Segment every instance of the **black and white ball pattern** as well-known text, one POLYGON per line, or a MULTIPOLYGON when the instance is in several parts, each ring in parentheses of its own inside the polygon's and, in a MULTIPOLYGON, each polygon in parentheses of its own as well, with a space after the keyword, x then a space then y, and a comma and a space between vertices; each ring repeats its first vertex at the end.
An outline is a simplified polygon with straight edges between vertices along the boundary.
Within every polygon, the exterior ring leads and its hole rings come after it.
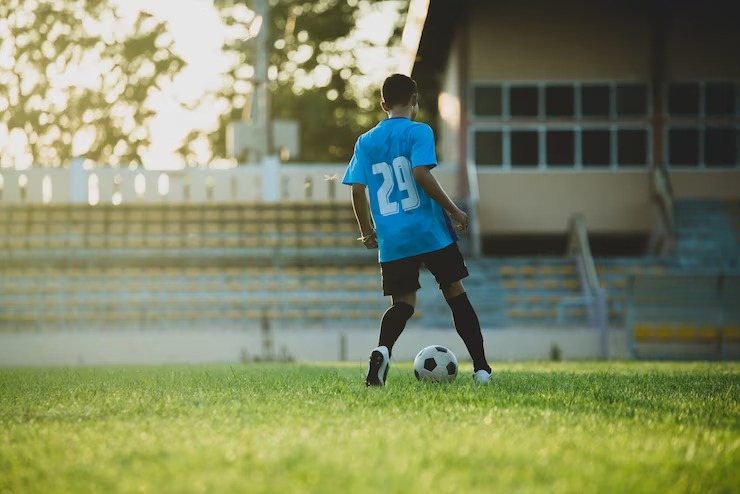
POLYGON ((414 362, 414 374, 417 379, 421 381, 446 382, 451 382, 456 378, 458 371, 458 364, 457 359, 453 352, 448 348, 441 345, 433 345, 424 348, 416 355, 414 362))

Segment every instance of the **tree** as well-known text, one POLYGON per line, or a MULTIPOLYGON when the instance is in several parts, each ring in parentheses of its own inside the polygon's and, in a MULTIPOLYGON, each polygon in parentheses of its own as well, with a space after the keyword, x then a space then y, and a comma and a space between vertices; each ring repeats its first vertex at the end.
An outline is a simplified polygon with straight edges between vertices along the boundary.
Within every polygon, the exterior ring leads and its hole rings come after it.
MULTIPOLYGON (((299 120, 302 145, 301 160, 313 162, 346 161, 351 156, 356 136, 371 126, 381 115, 377 101, 377 90, 362 83, 363 74, 358 66, 357 51, 373 43, 350 38, 359 15, 380 3, 359 0, 271 0, 270 48, 270 89, 272 96, 272 114, 274 118, 299 120)), ((246 2, 216 1, 229 34, 223 50, 231 56, 231 68, 223 74, 223 87, 205 99, 223 109, 216 130, 195 130, 188 137, 179 152, 188 160, 195 156, 189 144, 207 136, 215 156, 225 157, 225 130, 228 121, 244 119, 249 112, 250 96, 254 89, 254 75, 255 49, 250 37, 254 35, 255 13, 246 2)), ((398 10, 407 4, 404 0, 393 3, 398 10)), ((400 34, 400 21, 395 21, 395 35, 400 34)))
MULTIPOLYGON (((31 157, 33 164, 57 166, 82 153, 96 163, 141 164, 141 153, 151 143, 148 123, 154 114, 146 102, 166 81, 170 81, 185 65, 184 61, 173 53, 171 39, 164 24, 145 12, 130 20, 122 18, 116 8, 107 0, 0 0, 0 133, 31 157)), ((0 160, 7 164, 12 151, 6 146, 0 149, 0 160)))

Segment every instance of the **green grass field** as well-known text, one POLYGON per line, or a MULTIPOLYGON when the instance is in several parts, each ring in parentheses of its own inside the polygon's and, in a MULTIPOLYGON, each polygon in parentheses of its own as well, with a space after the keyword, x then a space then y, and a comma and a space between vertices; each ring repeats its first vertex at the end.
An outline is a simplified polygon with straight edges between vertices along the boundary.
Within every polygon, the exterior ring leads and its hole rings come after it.
POLYGON ((363 363, 303 365, 257 364, 222 366, 0 370, 0 493, 324 493, 609 493, 739 492, 740 486, 740 368, 739 364, 673 363, 496 363, 496 378, 488 387, 473 384, 468 367, 454 383, 445 386, 415 382, 410 364, 393 364, 386 389, 365 389, 363 363))

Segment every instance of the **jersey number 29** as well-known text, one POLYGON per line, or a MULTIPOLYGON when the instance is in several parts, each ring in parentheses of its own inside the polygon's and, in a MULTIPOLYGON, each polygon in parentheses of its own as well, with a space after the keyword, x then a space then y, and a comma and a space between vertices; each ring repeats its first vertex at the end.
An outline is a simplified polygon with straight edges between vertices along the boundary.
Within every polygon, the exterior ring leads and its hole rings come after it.
POLYGON ((391 166, 385 162, 376 163, 372 165, 372 171, 374 175, 382 175, 383 181, 377 192, 377 196, 380 214, 384 216, 395 214, 399 212, 399 207, 405 211, 411 210, 416 208, 420 205, 420 200, 414 179, 412 173, 410 163, 408 159, 401 156, 394 159, 391 166), (408 194, 407 196, 399 201, 391 201, 390 198, 397 185, 399 190, 408 194))

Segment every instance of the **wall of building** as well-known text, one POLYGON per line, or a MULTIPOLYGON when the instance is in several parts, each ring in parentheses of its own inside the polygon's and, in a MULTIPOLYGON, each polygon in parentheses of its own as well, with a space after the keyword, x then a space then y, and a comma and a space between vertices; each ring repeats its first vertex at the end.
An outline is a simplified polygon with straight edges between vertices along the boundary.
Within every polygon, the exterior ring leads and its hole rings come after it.
POLYGON ((564 80, 614 80, 647 79, 650 73, 650 35, 648 20, 637 2, 599 2, 598 8, 594 8, 595 2, 587 0, 560 2, 537 0, 518 0, 514 2, 473 2, 468 20, 470 54, 469 75, 471 81, 564 80))
POLYGON ((669 174, 675 199, 712 199, 740 200, 740 170, 672 170, 669 174))
MULTIPOLYGON (((260 331, 207 330, 133 331, 73 331, 6 333, 0 334, 0 367, 110 365, 134 365, 236 363, 263 355, 263 339, 260 331)), ((563 359, 600 359, 599 334, 594 330, 574 328, 562 329, 542 328, 522 329, 506 330, 483 330, 487 355, 490 361, 548 360, 553 346, 558 346, 563 359)), ((358 379, 364 377, 367 356, 377 343, 377 328, 346 330, 275 329, 273 342, 276 356, 287 355, 298 361, 337 361, 344 360, 357 363, 358 379)), ((394 349, 394 360, 399 361, 412 361, 419 350, 427 345, 440 344, 449 347, 462 363, 469 362, 467 350, 454 329, 444 330, 432 330, 410 327, 403 334, 394 349)), ((611 358, 626 359, 626 336, 624 330, 611 330, 609 334, 609 353, 611 358)))
POLYGON ((491 170, 479 170, 480 196, 480 214, 481 230, 483 234, 566 233, 570 216, 577 212, 583 214, 589 231, 596 233, 648 232, 651 228, 650 178, 646 171, 617 171, 613 172, 563 171, 499 172, 491 170))
POLYGON ((666 65, 667 79, 672 80, 740 80, 740 30, 738 26, 740 7, 737 2, 729 1, 721 2, 670 2, 670 20, 667 27, 666 65))
POLYGON ((463 159, 459 143, 462 135, 461 123, 462 115, 462 99, 463 89, 460 85, 459 77, 461 68, 460 47, 462 40, 461 36, 456 36, 453 40, 448 64, 445 68, 441 85, 441 90, 437 102, 439 113, 438 133, 437 137, 438 143, 438 161, 449 163, 460 163, 463 159))
MULTIPOLYGON (((466 75, 470 88, 460 88, 448 83, 447 91, 458 90, 461 100, 470 99, 474 83, 539 83, 551 81, 636 82, 651 85, 653 36, 650 9, 655 5, 641 2, 519 0, 515 2, 471 2, 467 16, 458 30, 467 35, 468 54, 466 75)), ((607 170, 546 170, 543 166, 521 169, 505 166, 478 167, 481 234, 563 233, 571 213, 584 213, 590 231, 612 233, 647 233, 652 229, 652 217, 649 162, 643 171, 612 166, 607 170)), ((737 7, 728 2, 670 2, 665 19, 665 76, 667 81, 740 81, 740 32, 737 28, 737 7)), ((670 174, 677 198, 714 198, 737 199, 740 194, 740 169, 710 169, 701 164, 695 169, 672 169, 670 174)), ((472 128, 496 129, 508 126, 511 122, 482 118, 469 114, 461 117, 472 128)), ((446 71, 448 75, 461 63, 460 54, 451 49, 446 71)), ((652 126, 652 115, 636 118, 635 125, 652 126)), ((517 126, 552 125, 548 122, 519 122, 517 126)), ((462 168, 465 164, 463 159, 453 162, 462 168)), ((444 133, 443 139, 454 138, 454 134, 444 133)), ((445 150, 453 148, 449 143, 443 143, 445 150)), ((629 119, 619 124, 630 126, 629 119)))

